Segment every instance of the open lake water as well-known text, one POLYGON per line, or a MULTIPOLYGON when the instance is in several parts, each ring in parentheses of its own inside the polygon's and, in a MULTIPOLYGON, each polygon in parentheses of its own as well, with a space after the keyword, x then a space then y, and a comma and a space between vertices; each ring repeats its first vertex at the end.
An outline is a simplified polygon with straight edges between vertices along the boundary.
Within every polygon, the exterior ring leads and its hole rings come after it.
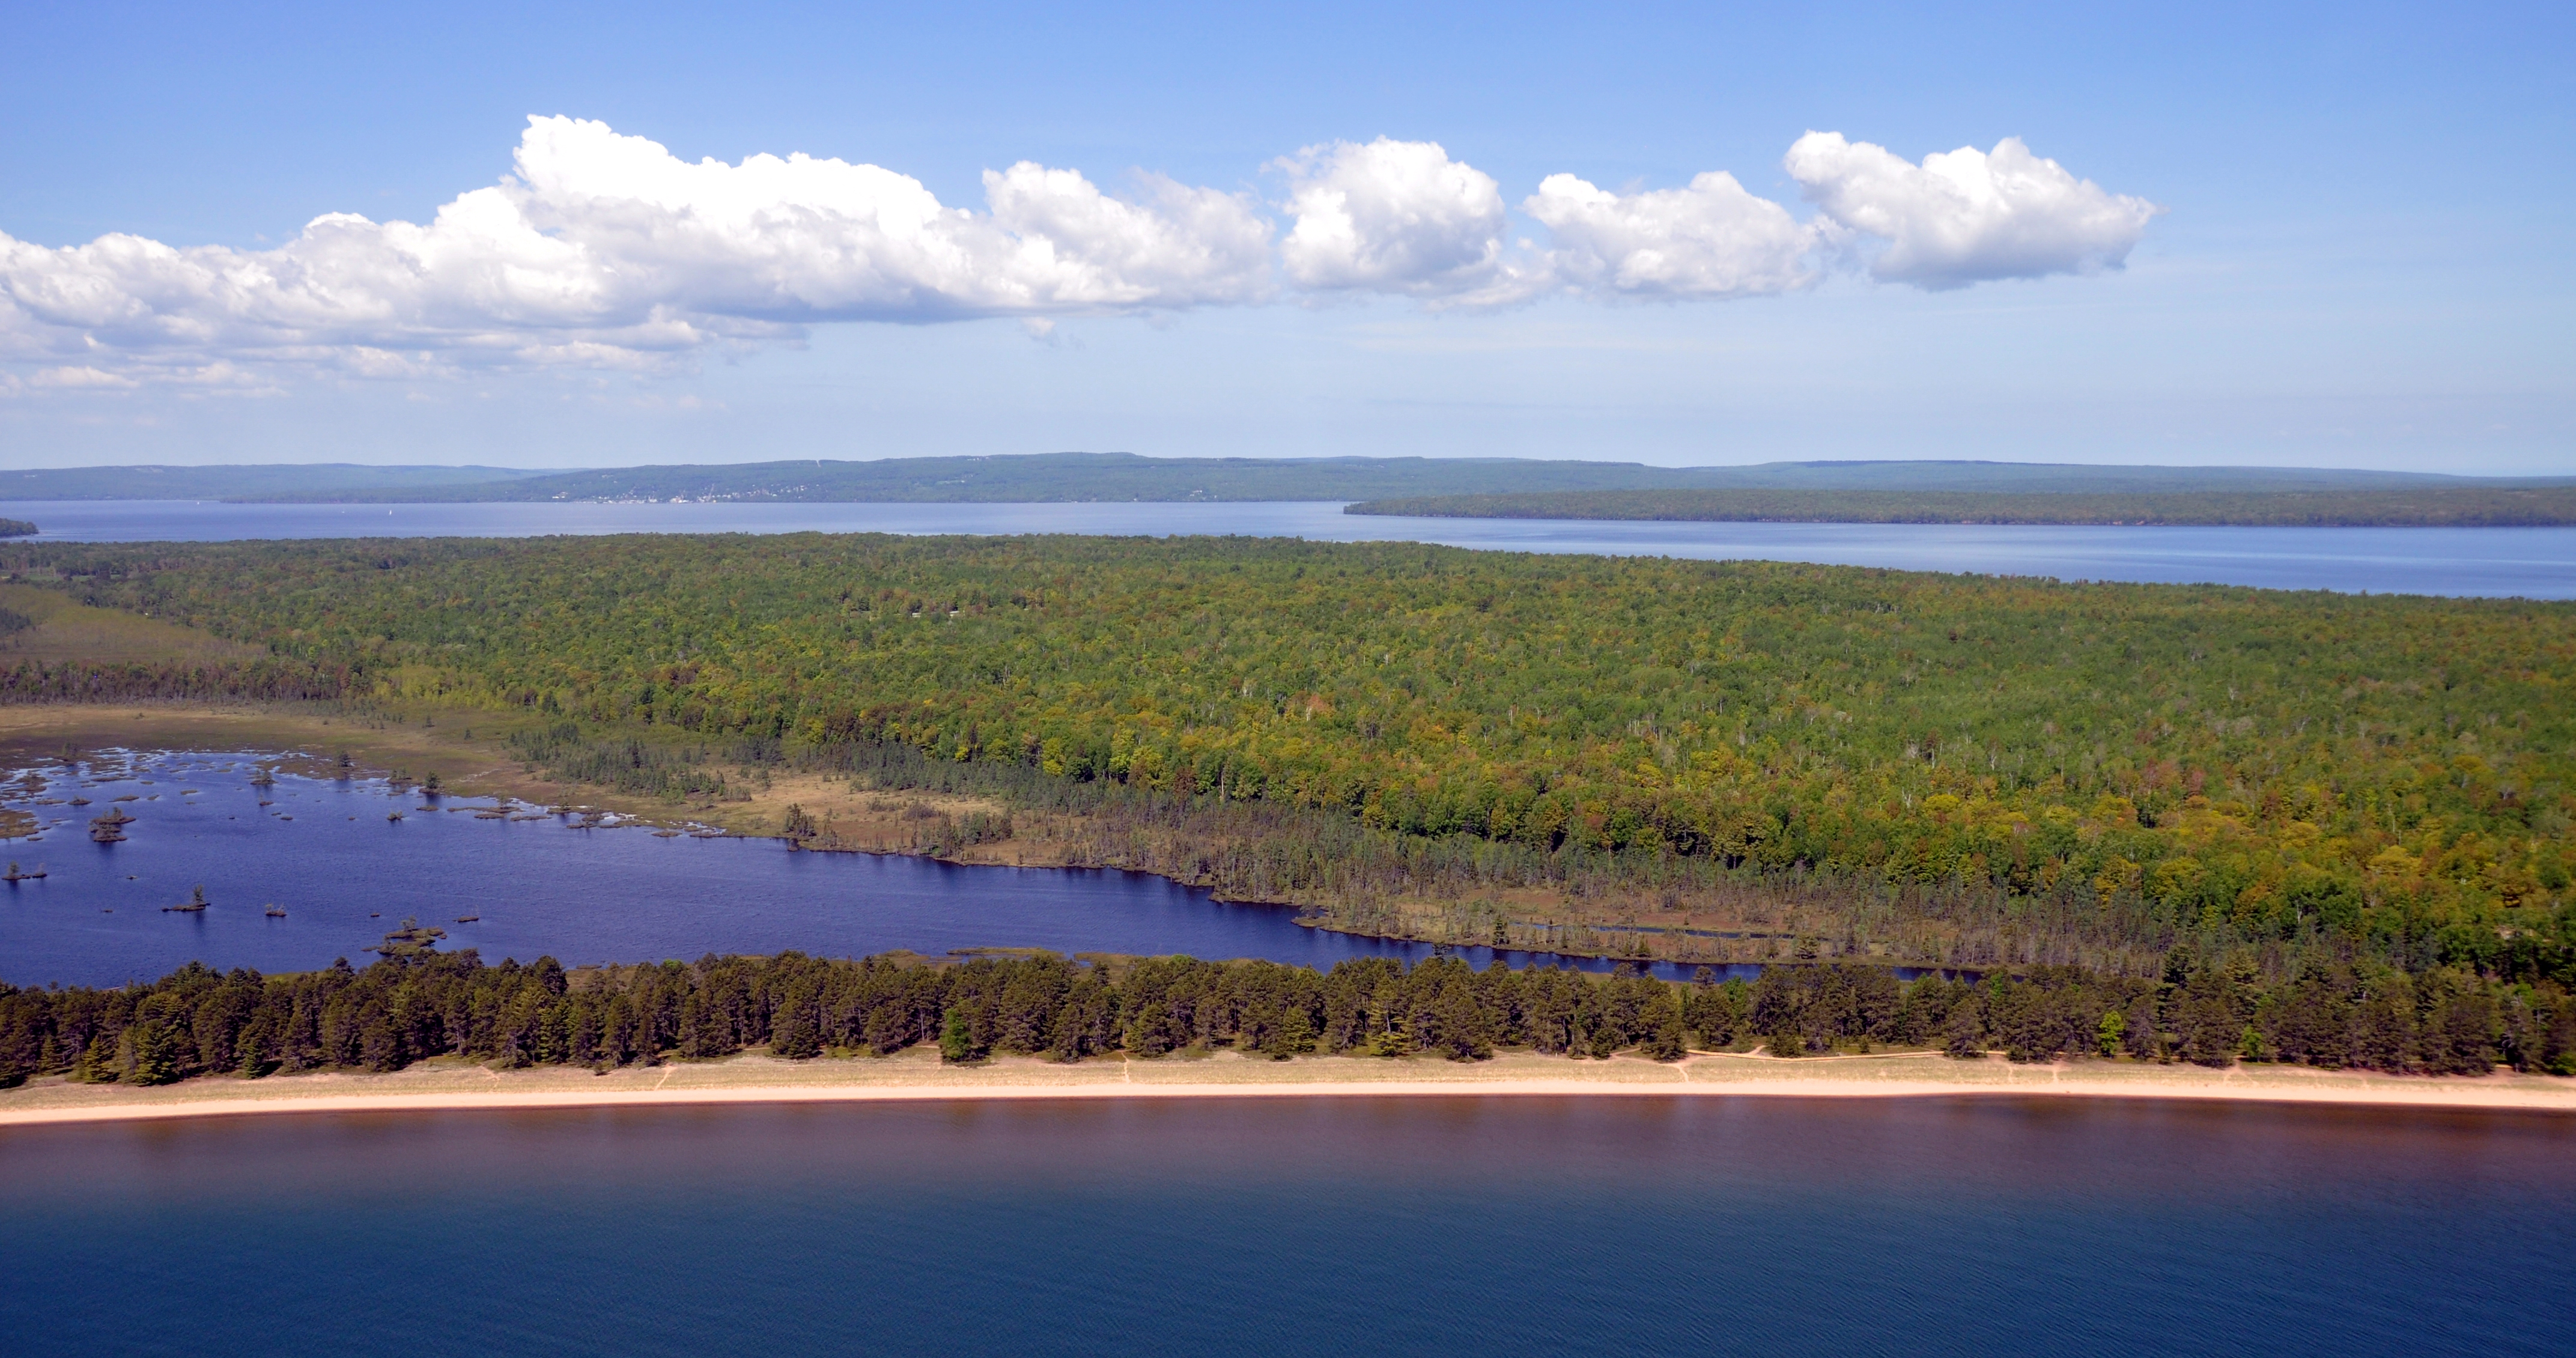
POLYGON ((1414 541, 1477 549, 1784 561, 2113 581, 2229 584, 2270 588, 2546 599, 2576 599, 2576 529, 2058 527, 1995 525, 1892 525, 1500 520, 1345 515, 1339 502, 940 504, 828 503, 277 505, 181 501, 0 501, 0 515, 36 522, 43 540, 166 541, 381 536, 520 536, 641 532, 877 532, 923 534, 1249 535, 1331 541, 1414 541))
POLYGON ((0 1130, 0 1336, 18 1354, 555 1353, 624 1358, 705 1353, 1404 1354, 2564 1355, 2576 1351, 2576 1119, 2528 1115, 1967 1099, 1876 1101, 1484 1098, 796 1106, 501 1113, 327 1114, 0 1130))

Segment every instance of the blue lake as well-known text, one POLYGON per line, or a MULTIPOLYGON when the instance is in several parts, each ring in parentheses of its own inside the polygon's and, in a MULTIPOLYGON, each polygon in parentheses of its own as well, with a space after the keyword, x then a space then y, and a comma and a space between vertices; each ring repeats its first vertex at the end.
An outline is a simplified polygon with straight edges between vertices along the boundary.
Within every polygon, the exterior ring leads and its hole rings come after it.
POLYGON ((2576 529, 2200 528, 1696 523, 1449 519, 1344 515, 1338 502, 955 504, 555 504, 284 505, 178 501, 0 501, 0 515, 37 522, 44 540, 157 541, 382 536, 519 536, 632 532, 882 532, 928 534, 1082 533, 1124 535, 1234 534, 1332 541, 1416 541, 1479 549, 1787 561, 2111 581, 2231 584, 2269 588, 2549 599, 2576 599, 2576 529))
MULTIPOLYGON (((6 803, 40 815, 41 837, 0 845, 0 855, 45 878, 0 885, 0 979, 18 985, 119 983, 157 977, 190 960, 276 972, 373 961, 365 951, 408 917, 447 930, 446 949, 475 948, 489 961, 550 955, 569 965, 798 950, 827 957, 994 947, 1269 960, 1323 968, 1352 957, 1427 958, 1433 947, 1303 928, 1285 907, 1219 902, 1207 891, 1128 871, 966 867, 911 857, 791 852, 774 839, 658 837, 643 827, 579 830, 573 818, 478 819, 492 801, 399 794, 377 779, 327 780, 279 774, 273 788, 256 787, 249 755, 163 754, 107 756, 68 775, 59 764, 40 769, 41 793, 21 782, 6 803), (123 843, 92 844, 86 823, 116 806, 135 818, 123 843), (168 912, 202 885, 210 904, 203 912, 168 912)), ((1483 967, 1492 949, 1450 949, 1483 967)), ((1514 965, 1553 959, 1511 952, 1514 965)))
POLYGON ((2055 1101, 1459 1098, 804 1106, 449 1114, 332 1114, 0 1130, 0 1332, 16 1354, 543 1353, 1481 1354, 2562 1355, 2575 1351, 2576 1118, 2518 1115, 2055 1101))

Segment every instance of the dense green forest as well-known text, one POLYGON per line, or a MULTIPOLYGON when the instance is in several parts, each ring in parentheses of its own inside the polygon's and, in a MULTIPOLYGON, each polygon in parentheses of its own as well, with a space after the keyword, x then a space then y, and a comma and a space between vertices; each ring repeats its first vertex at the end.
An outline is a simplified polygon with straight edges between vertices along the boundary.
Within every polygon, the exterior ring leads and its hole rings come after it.
POLYGON ((36 524, 23 520, 0 518, 0 538, 33 536, 41 531, 36 524))
MULTIPOLYGON (((2180 940, 2205 948, 2341 949, 2415 970, 2446 962, 2493 970, 2576 945, 2576 781, 2576 605, 2002 579, 1795 565, 1541 556, 1253 539, 974 538, 789 535, 140 545, 14 545, 1 556, 24 578, 273 649, 239 678, 381 701, 469 704, 541 714, 593 733, 639 732, 833 760, 1025 796, 1085 788, 1206 863, 1251 862, 1232 889, 1336 906, 1349 927, 1376 928, 1371 902, 1434 894, 1452 938, 1523 940, 1531 924, 1585 916, 1590 881, 1622 882, 1676 910, 1753 919, 1766 898, 1797 903, 1825 948, 1967 964, 2068 960, 2139 972, 2180 940), (1983 950, 1960 951, 1906 920, 1963 921, 1975 912, 1983 950), (1392 877, 1348 877, 1365 860, 1392 877)), ((0 695, 63 696, 150 678, 25 665, 0 674, 0 695)))
POLYGON ((1886 491, 2160 493, 2494 485, 2490 480, 2421 474, 2286 468, 2128 467, 1935 461, 1803 462, 1679 468, 1604 461, 1394 457, 1264 458, 1145 457, 1123 453, 1050 454, 632 467, 494 478, 482 485, 423 480, 374 486, 339 479, 306 486, 265 484, 241 498, 337 501, 439 501, 652 500, 954 502, 1355 500, 1381 497, 1701 488, 1886 491))
POLYGON ((487 967, 472 953, 401 952, 369 966, 273 977, 190 965, 155 982, 116 989, 0 989, 0 1087, 45 1074, 153 1085, 202 1074, 356 1068, 387 1072, 441 1054, 509 1065, 568 1064, 605 1068, 672 1057, 709 1059, 759 1047, 786 1058, 895 1051, 932 1042, 950 1062, 1024 1053, 1071 1061, 1115 1051, 1139 1058, 1225 1047, 1282 1058, 1305 1053, 1479 1059, 1505 1047, 1591 1058, 1627 1051, 1674 1060, 1689 1047, 1745 1049, 1757 1043, 1777 1055, 1929 1045, 1966 1057, 1997 1049, 2022 1062, 2085 1055, 2224 1065, 2242 1059, 2444 1074, 2487 1074, 2497 1065, 2576 1075, 2576 1011, 2561 975, 2539 985, 2442 968, 2416 976, 2385 968, 2313 967, 2267 982, 2249 965, 2220 965, 2177 951, 2155 977, 2119 978, 2064 967, 1972 980, 1929 976, 1901 983, 1887 969, 1855 964, 1775 965, 1753 982, 1670 984, 1623 966, 1609 976, 1557 968, 1475 970, 1451 957, 1404 967, 1383 959, 1343 962, 1328 972, 1255 961, 1216 963, 1178 957, 1085 964, 1050 955, 926 966, 907 958, 727 957, 567 973, 552 959, 487 967))
POLYGON ((2396 489, 2269 490, 2172 493, 2027 493, 1831 490, 1588 490, 1537 493, 1425 496, 1364 501, 1345 506, 1345 513, 1364 515, 1684 521, 2078 525, 2379 526, 2521 527, 2576 525, 2576 486, 2473 488, 2443 486, 2396 489))

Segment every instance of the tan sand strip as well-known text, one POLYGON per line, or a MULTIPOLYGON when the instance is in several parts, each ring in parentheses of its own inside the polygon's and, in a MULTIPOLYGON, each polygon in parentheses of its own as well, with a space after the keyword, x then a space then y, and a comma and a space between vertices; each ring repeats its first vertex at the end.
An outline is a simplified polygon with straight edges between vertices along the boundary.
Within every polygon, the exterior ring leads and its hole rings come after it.
POLYGON ((387 1075, 317 1074, 250 1081, 217 1077, 154 1090, 45 1081, 0 1095, 0 1127, 289 1112, 393 1112, 987 1100, 1515 1096, 1894 1098, 1982 1096, 2223 1101, 2389 1108, 2576 1112, 2576 1080, 2503 1074, 2481 1079, 2441 1079, 2273 1068, 2202 1069, 2087 1062, 2053 1066, 2013 1066, 2000 1060, 1957 1062, 1911 1054, 1847 1061, 1772 1061, 1708 1054, 1670 1065, 1631 1059, 1587 1063, 1516 1054, 1477 1064, 1333 1057, 1274 1062, 1226 1054, 1207 1059, 1142 1062, 1101 1059, 1070 1066, 1018 1059, 959 1070, 910 1052, 896 1058, 789 1062, 754 1056, 595 1075, 583 1070, 494 1071, 456 1062, 387 1075))

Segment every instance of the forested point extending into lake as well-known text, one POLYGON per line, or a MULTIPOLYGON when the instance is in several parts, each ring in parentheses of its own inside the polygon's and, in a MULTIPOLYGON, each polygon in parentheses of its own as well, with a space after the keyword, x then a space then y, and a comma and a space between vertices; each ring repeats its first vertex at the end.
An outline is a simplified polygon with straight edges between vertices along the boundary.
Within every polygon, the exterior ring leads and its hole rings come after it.
POLYGON ((1983 492, 1735 489, 1596 490, 1431 496, 1369 500, 1345 506, 1348 514, 1432 517, 1665 521, 1938 524, 2326 527, 2530 527, 2576 525, 2576 486, 2219 491, 2181 493, 1983 492))
MULTIPOLYGON (((1111 811, 1178 864, 1099 858, 1320 909, 1334 927, 1518 943, 1534 920, 1598 917, 1595 897, 1812 936, 1819 952, 1974 965, 2070 960, 2143 975, 2173 946, 2252 950, 2276 973, 2305 953, 2504 973, 2576 947, 2568 828, 2576 811, 2576 605, 2005 579, 1800 565, 1544 556, 1260 539, 919 538, 809 535, 18 546, 0 555, 20 578, 271 649, 276 657, 232 672, 271 690, 326 686, 357 702, 478 704, 563 725, 562 749, 631 736, 632 761, 685 738, 928 786, 1111 811)), ((159 676, 24 664, 0 673, 0 699, 230 682, 211 667, 159 676)))
POLYGON ((2446 967, 2415 976, 2387 967, 2317 966, 2267 981, 2249 961, 2223 965, 2177 950, 2154 977, 2121 978, 2065 967, 1971 980, 1929 976, 1902 983, 1886 969, 1858 964, 1776 965, 1752 981, 1670 983, 1621 967, 1608 976, 1558 968, 1474 970, 1458 959, 1344 961, 1328 972, 1259 961, 1209 962, 1183 957, 1075 962, 1050 954, 929 965, 907 955, 838 961, 792 953, 567 971, 549 957, 527 966, 405 948, 371 966, 270 977, 191 964, 155 982, 114 989, 0 989, 0 1088, 59 1073, 81 1081, 159 1084, 199 1075, 350 1068, 390 1072, 431 1056, 459 1056, 506 1066, 571 1064, 601 1068, 763 1049, 783 1058, 894 1052, 932 1042, 949 1062, 1020 1053, 1070 1062, 1115 1051, 1139 1058, 1224 1047, 1283 1059, 1305 1053, 1481 1059, 1504 1047, 1595 1059, 1629 1051, 1670 1061, 1694 1046, 1798 1055, 1932 1046, 1965 1058, 2000 1049, 2019 1062, 2091 1055, 2224 1066, 2244 1059, 2439 1074, 2486 1075, 2497 1067, 2576 1075, 2576 1005, 2565 994, 2570 975, 2492 979, 2446 967))
POLYGON ((41 531, 36 524, 22 520, 7 518, 0 518, 0 538, 32 537, 41 531))

